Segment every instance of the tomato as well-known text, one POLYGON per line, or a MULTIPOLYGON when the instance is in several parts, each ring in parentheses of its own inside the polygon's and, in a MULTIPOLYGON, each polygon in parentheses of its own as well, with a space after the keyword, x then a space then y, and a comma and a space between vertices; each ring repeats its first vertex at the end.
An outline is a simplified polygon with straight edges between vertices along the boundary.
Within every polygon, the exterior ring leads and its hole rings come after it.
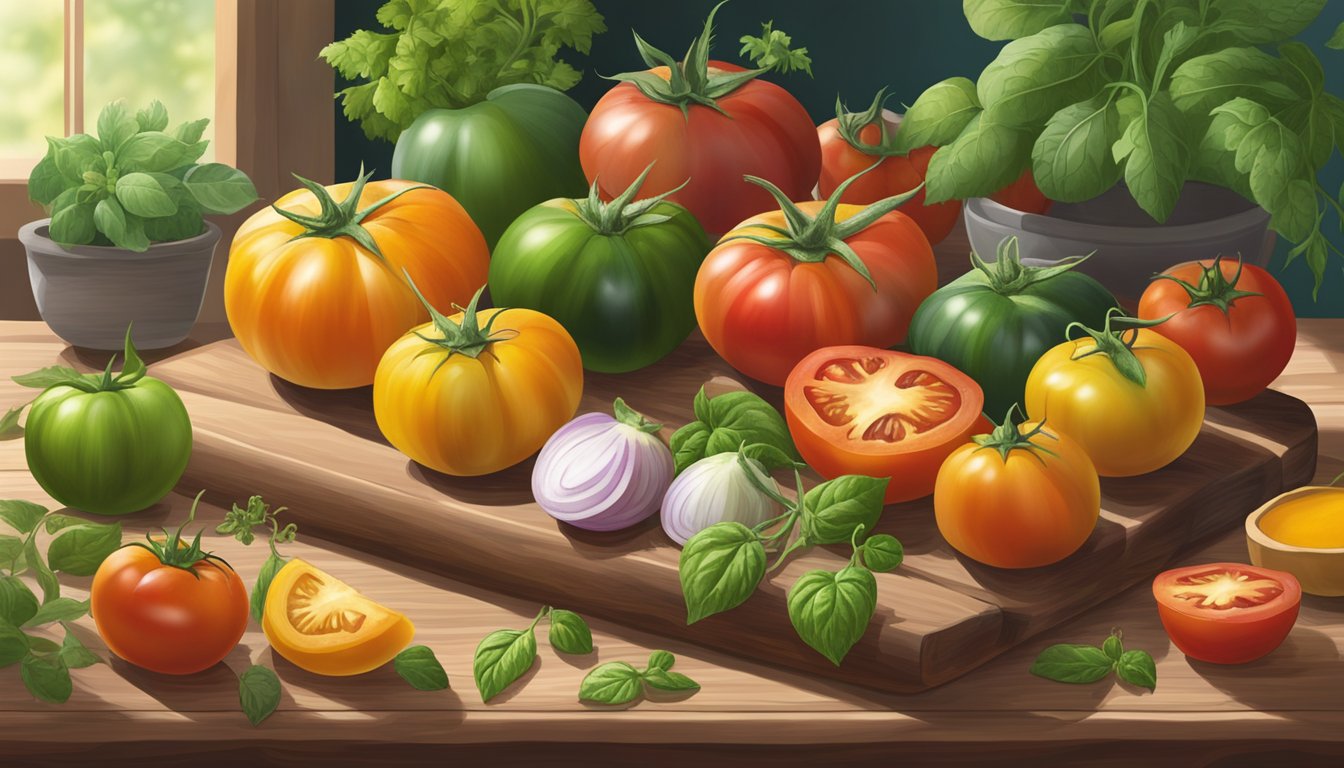
POLYGON ((433 312, 434 320, 408 332, 388 349, 379 365, 372 390, 375 420, 389 443, 415 461, 436 471, 461 476, 489 474, 519 463, 538 451, 552 434, 575 415, 582 391, 583 373, 580 353, 572 338, 556 320, 530 309, 493 309, 476 311, 480 290, 463 312, 448 318, 433 312))
POLYGON ((579 137, 588 115, 576 101, 551 87, 533 84, 516 84, 493 89, 484 101, 458 109, 431 109, 422 113, 397 139, 391 169, 393 178, 430 183, 447 192, 463 206, 492 248, 509 224, 529 207, 552 198, 582 195, 585 183, 578 157, 579 137))
POLYGON ((1022 404, 1029 371, 1044 352, 1064 340, 1066 326, 1075 321, 1093 327, 1103 324, 1108 310, 1119 306, 1115 297, 1094 279, 1072 269, 1079 261, 1060 267, 1022 266, 1016 237, 1008 237, 1000 245, 996 262, 988 264, 972 254, 974 269, 935 291, 920 305, 911 322, 908 340, 912 352, 945 360, 974 378, 985 392, 985 411, 998 418, 1016 404, 1022 404))
MULTIPOLYGON (((931 146, 916 148, 904 154, 893 149, 889 137, 894 136, 900 124, 900 118, 882 110, 884 92, 879 92, 870 108, 862 113, 848 113, 837 103, 837 117, 824 123, 817 129, 821 150, 821 164, 818 190, 822 198, 829 198, 841 183, 880 161, 878 167, 855 182, 841 200, 845 203, 866 205, 919 187, 924 181, 930 158, 937 148, 931 146)), ((937 244, 950 233, 960 214, 962 202, 954 200, 932 205, 924 205, 925 193, 922 189, 899 210, 918 224, 931 244, 937 244)))
POLYGON ((937 286, 937 272, 932 250, 917 224, 896 210, 900 197, 866 208, 836 203, 847 185, 842 185, 829 202, 791 203, 779 189, 766 183, 781 209, 748 219, 723 238, 705 260, 698 273, 694 291, 695 314, 705 338, 720 356, 744 374, 773 385, 782 385, 799 360, 819 348, 853 343, 887 348, 902 343, 915 309, 937 286), (841 241, 849 253, 843 256, 834 244, 841 241))
POLYGON ((1032 419, 1044 421, 1081 444, 1102 476, 1134 476, 1154 471, 1175 460, 1194 442, 1202 426, 1205 409, 1203 386, 1196 364, 1180 346, 1150 329, 1131 330, 1121 335, 1110 333, 1108 320, 1106 330, 1089 338, 1067 341, 1048 350, 1031 370, 1026 383, 1026 411, 1032 419))
POLYGON ((408 329, 425 321, 428 316, 405 281, 407 273, 437 306, 466 302, 488 276, 488 251, 480 231, 454 199, 440 190, 397 180, 368 182, 365 175, 355 182, 292 192, 245 221, 233 239, 225 281, 225 305, 230 324, 242 348, 264 368, 283 379, 309 388, 338 389, 370 385, 382 353, 408 329), (288 218, 296 215, 315 218, 300 224, 288 218))
POLYGON ((977 562, 1001 568, 1034 568, 1058 562, 1077 551, 1093 532, 1100 513, 1100 490, 1098 474, 1089 457, 1075 441, 1038 423, 1014 424, 1010 416, 993 433, 975 436, 972 441, 959 447, 943 463, 937 475, 934 493, 934 512, 939 531, 954 549, 977 562))
POLYGON ((1254 265, 1230 264, 1219 260, 1182 263, 1167 270, 1147 287, 1139 302, 1138 317, 1154 320, 1172 316, 1153 330, 1179 344, 1191 355, 1200 371, 1208 404, 1223 405, 1245 401, 1264 390, 1286 367, 1295 349, 1296 323, 1293 307, 1281 285, 1265 270, 1254 265))
POLYGON ((1187 656, 1202 661, 1221 664, 1241 664, 1259 659, 1279 647, 1294 626, 1299 612, 1302 592, 1298 580, 1290 573, 1234 563, 1215 563, 1172 569, 1157 575, 1152 588, 1161 621, 1172 642, 1187 656))
POLYGON ((816 350, 797 364, 785 383, 785 413, 790 432, 803 459, 825 478, 853 474, 890 478, 884 502, 903 502, 931 494, 941 463, 973 435, 989 427, 981 415, 983 395, 973 380, 942 361, 868 346, 838 346, 816 350))
MULTIPOLYGON (((745 174, 763 177, 781 187, 792 199, 809 199, 819 174, 820 152, 815 126, 806 110, 787 90, 753 77, 724 93, 720 92, 743 67, 689 56, 679 64, 676 79, 687 87, 679 90, 673 88, 672 57, 645 44, 640 50, 650 70, 615 76, 624 81, 606 93, 595 105, 582 133, 579 147, 581 163, 588 180, 596 182, 604 196, 610 198, 629 187, 649 165, 656 162, 643 191, 648 195, 661 194, 687 183, 667 198, 687 208, 710 234, 722 234, 742 220, 773 207, 768 194, 742 181, 745 174)), ((693 48, 708 56, 715 7, 693 48)))
POLYGON ((697 271, 712 242, 686 208, 654 198, 630 204, 639 187, 639 180, 616 201, 604 204, 596 198, 596 185, 588 200, 555 199, 531 209, 514 221, 496 247, 490 266, 490 291, 496 304, 538 310, 558 320, 575 339, 587 369, 604 372, 625 372, 645 367, 673 351, 696 327, 691 295, 697 271))
POLYGON ((295 558, 286 563, 275 576, 266 594, 262 623, 267 639, 278 654, 295 665, 312 673, 331 676, 347 676, 369 672, 386 664, 412 641, 415 626, 404 614, 387 608, 365 597, 353 588, 301 559, 295 558))
POLYGON ((1023 212, 1043 215, 1047 213, 1054 203, 1042 193, 1036 185, 1029 166, 1016 181, 990 196, 991 199, 1010 208, 1023 212))
MULTIPOLYGON (((208 669, 223 660, 241 639, 248 622, 249 598, 241 577, 226 563, 186 544, 180 528, 164 540, 151 539, 147 545, 127 545, 107 557, 96 571, 90 590, 90 612, 101 637, 112 652, 132 664, 163 674, 185 675, 208 669)), ((193 504, 190 522, 196 510, 193 504)))
POLYGON ((98 514, 119 515, 142 510, 158 502, 174 488, 184 472, 192 450, 192 429, 188 413, 176 392, 164 382, 145 375, 146 368, 135 353, 129 329, 126 338, 126 362, 120 375, 102 374, 81 375, 70 369, 54 369, 64 374, 64 381, 48 386, 33 402, 24 430, 26 460, 32 476, 50 496, 66 506, 98 514))

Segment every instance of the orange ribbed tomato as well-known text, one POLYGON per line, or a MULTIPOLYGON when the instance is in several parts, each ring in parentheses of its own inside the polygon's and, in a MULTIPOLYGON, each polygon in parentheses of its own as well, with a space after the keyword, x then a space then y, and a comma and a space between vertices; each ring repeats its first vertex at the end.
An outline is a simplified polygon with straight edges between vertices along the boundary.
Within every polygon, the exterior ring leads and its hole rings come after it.
POLYGON ((427 298, 438 307, 467 302, 488 277, 489 256, 483 235, 457 201, 441 190, 398 180, 366 182, 365 176, 357 182, 293 191, 247 220, 234 236, 225 281, 225 306, 232 330, 247 353, 267 370, 288 381, 312 388, 339 389, 370 385, 383 352, 406 331, 429 318, 405 280, 407 272, 427 298))

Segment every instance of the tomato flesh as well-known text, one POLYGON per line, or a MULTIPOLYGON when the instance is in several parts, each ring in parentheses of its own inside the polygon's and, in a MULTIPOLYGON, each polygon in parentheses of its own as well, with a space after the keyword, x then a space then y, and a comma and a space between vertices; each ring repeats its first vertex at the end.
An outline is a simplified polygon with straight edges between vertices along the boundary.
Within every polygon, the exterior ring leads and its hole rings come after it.
POLYGON ((1163 625, 1175 645, 1189 657, 1213 663, 1238 664, 1261 658, 1279 646, 1294 626, 1300 606, 1301 588, 1295 577, 1288 573, 1238 564, 1221 563, 1170 570, 1159 575, 1152 585, 1163 625))
POLYGON ((888 370, 887 361, 879 357, 843 358, 827 361, 814 377, 822 383, 804 387, 804 394, 821 419, 832 426, 844 429, 848 439, 897 443, 909 436, 927 432, 946 422, 960 407, 962 399, 956 388, 934 374, 924 370, 888 370))

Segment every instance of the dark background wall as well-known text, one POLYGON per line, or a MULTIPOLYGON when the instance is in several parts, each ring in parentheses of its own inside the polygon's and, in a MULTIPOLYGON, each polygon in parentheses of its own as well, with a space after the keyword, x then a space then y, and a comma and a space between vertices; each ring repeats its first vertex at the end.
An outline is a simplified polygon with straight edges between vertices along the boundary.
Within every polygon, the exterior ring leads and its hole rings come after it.
MULTIPOLYGON (((927 85, 958 74, 974 79, 1001 46, 978 38, 967 27, 958 0, 732 0, 717 16, 715 58, 738 62, 739 36, 758 33, 760 24, 767 20, 794 36, 795 45, 805 45, 813 59, 813 79, 801 73, 771 78, 791 91, 819 122, 833 116, 837 91, 851 109, 865 108, 877 90, 886 85, 894 96, 888 106, 912 102, 927 85)), ((672 3, 641 0, 593 0, 605 19, 609 31, 595 38, 590 56, 570 54, 563 57, 586 74, 570 94, 588 108, 612 85, 598 76, 643 68, 629 33, 633 28, 653 44, 679 57, 699 31, 714 0, 682 0, 672 3)), ((1319 302, 1311 301, 1312 277, 1301 261, 1279 271, 1288 247, 1280 242, 1274 261, 1275 273, 1287 286, 1300 316, 1344 316, 1344 277, 1339 258, 1333 256, 1319 302)), ((392 144, 366 139, 358 126, 347 123, 337 107, 336 173, 339 180, 354 178, 361 162, 386 176, 391 164, 392 144)), ((1324 48, 1324 43, 1344 16, 1344 0, 1331 0, 1319 20, 1299 38, 1313 47, 1325 64, 1328 90, 1344 95, 1344 53, 1324 48)), ((337 4, 336 39, 342 39, 359 28, 379 29, 374 15, 382 0, 342 0, 337 4)), ((1321 180, 1327 189, 1337 190, 1344 181, 1344 163, 1337 154, 1321 180)), ((1344 250, 1344 235, 1331 223, 1327 223, 1332 240, 1344 250)))

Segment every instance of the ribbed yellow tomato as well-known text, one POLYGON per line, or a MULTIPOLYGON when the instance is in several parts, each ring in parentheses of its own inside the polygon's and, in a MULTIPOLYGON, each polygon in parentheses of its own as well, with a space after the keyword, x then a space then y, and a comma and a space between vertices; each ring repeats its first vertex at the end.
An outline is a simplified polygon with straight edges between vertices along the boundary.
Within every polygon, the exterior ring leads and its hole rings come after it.
POLYGON ((368 599, 348 585, 297 557, 287 563, 275 576, 267 592, 262 621, 264 632, 273 649, 288 661, 307 671, 327 676, 347 676, 371 671, 391 661, 413 638, 414 626, 406 616, 368 599))
POLYGON ((1190 355, 1174 342, 1150 329, 1124 331, 1123 338, 1106 330, 1093 337, 1067 341, 1048 350, 1033 367, 1026 384, 1026 411, 1032 420, 1045 420, 1050 426, 1081 444, 1101 476, 1134 476, 1154 471, 1173 461, 1188 449, 1200 432, 1205 412, 1204 390, 1199 371, 1190 355))
POLYGON ((539 450, 548 438, 576 413, 582 391, 583 373, 580 349, 556 319, 528 309, 493 309, 476 312, 479 291, 466 310, 448 319, 432 310, 433 321, 410 331, 389 348, 378 366, 373 389, 374 414, 381 432, 393 446, 417 462, 447 475, 470 476, 492 473, 521 462, 539 450))

